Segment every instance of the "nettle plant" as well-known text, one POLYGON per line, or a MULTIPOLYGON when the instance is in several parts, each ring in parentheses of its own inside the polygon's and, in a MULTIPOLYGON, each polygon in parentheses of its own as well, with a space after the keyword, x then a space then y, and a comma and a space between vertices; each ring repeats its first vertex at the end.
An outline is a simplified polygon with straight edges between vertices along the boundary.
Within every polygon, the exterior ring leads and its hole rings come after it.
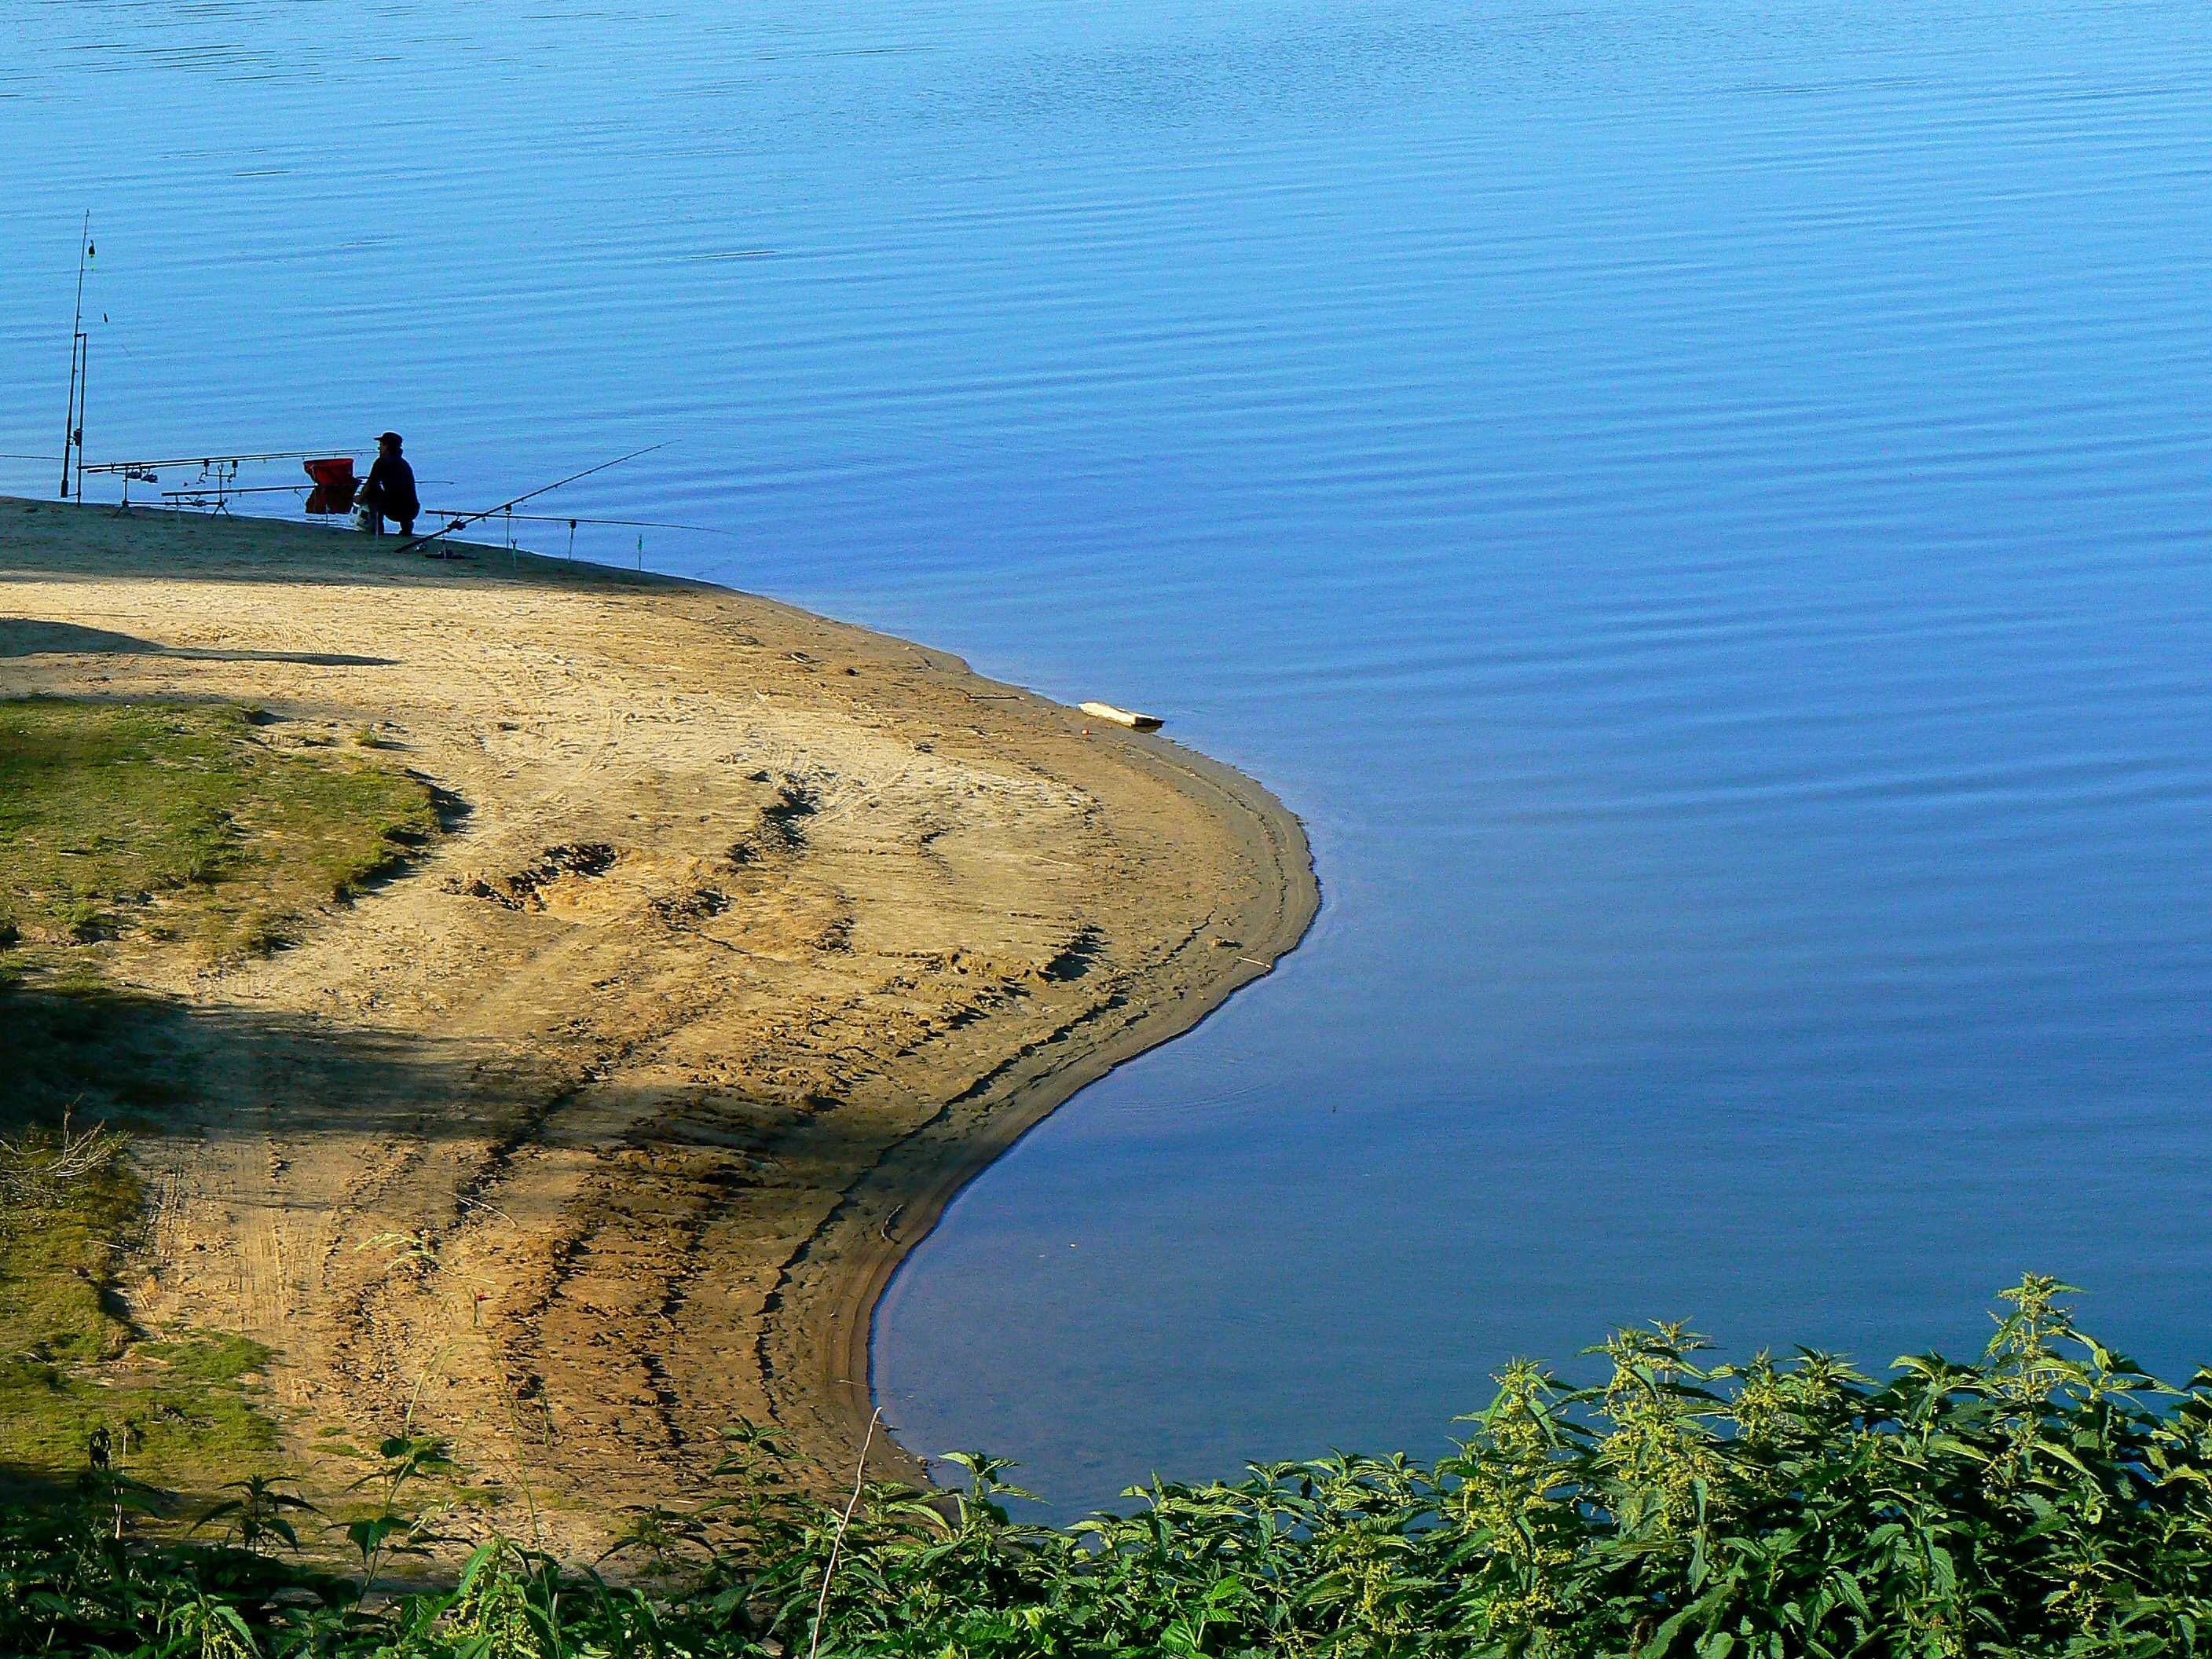
MULTIPOLYGON (((1436 1462, 1350 1455, 1254 1467, 1241 1482, 1133 1488, 1133 1509, 1059 1528, 1020 1522, 1003 1461, 963 1454, 957 1492, 865 1486, 857 1503, 818 1500, 790 1479, 790 1449, 773 1429, 732 1430, 721 1498, 640 1511, 604 1577, 495 1540, 460 1565, 451 1588, 385 1599, 373 1594, 381 1553, 355 1536, 361 1570, 349 1578, 319 1575, 281 1559, 306 1511, 250 1488, 222 1512, 234 1537, 225 1547, 134 1544, 109 1506, 15 1512, 0 1528, 0 1650, 59 1653, 407 1656, 912 1656, 918 1659, 1107 1659, 1107 1656, 1529 1656, 1531 1659, 1804 1659, 2193 1655, 2212 1597, 2212 1375, 2171 1389, 2076 1328, 2053 1279, 2031 1276, 2004 1295, 1993 1339, 1978 1361, 1911 1357, 1880 1382, 1815 1351, 1716 1364, 1705 1340, 1678 1325, 1620 1332, 1591 1351, 1604 1380, 1579 1389, 1536 1363, 1514 1363, 1455 1451, 1436 1462)), ((406 1456, 442 1455, 414 1442, 387 1449, 400 1491, 406 1456)), ((406 1524, 388 1492, 380 1511, 395 1537, 406 1524)))

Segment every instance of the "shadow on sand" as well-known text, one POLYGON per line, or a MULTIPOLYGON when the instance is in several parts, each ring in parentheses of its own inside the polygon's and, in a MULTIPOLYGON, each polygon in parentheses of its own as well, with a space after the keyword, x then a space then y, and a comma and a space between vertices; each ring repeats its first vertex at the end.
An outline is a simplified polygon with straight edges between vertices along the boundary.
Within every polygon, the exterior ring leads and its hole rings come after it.
POLYGON ((60 622, 17 617, 0 617, 0 659, 46 654, 103 654, 152 656, 178 660, 235 663, 265 662, 309 665, 380 667, 398 665, 398 659, 349 654, 248 650, 229 651, 170 647, 127 634, 60 622))

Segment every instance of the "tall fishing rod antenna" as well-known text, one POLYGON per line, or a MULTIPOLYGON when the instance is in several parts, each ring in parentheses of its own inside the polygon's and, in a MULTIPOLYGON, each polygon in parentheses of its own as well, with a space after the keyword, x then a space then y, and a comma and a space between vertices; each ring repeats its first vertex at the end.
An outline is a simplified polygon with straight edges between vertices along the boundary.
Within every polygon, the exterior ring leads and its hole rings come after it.
MULTIPOLYGON (((451 519, 443 528, 410 541, 396 550, 402 555, 422 549, 441 540, 468 525, 502 514, 522 503, 577 481, 669 446, 664 441, 578 471, 559 480, 524 493, 489 508, 451 519)), ((443 553, 429 556, 447 556, 443 553)))
POLYGON ((87 266, 94 252, 89 235, 89 212, 88 209, 82 222, 71 338, 69 396, 59 498, 67 501, 71 495, 71 452, 74 447, 77 465, 76 500, 82 501, 83 398, 88 368, 88 337, 82 325, 82 297, 87 266))

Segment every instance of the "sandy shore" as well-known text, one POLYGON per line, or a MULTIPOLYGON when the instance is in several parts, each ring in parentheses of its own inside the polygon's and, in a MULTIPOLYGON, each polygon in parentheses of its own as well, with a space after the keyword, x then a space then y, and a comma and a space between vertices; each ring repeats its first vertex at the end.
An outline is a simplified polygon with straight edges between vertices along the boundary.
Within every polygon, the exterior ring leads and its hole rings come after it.
MULTIPOLYGON (((266 707, 276 744, 349 741, 366 726, 449 798, 452 832, 409 872, 350 907, 331 908, 294 949, 222 967, 125 942, 103 947, 114 975, 189 1005, 195 1111, 138 1147, 155 1199, 149 1244, 128 1291, 142 1323, 242 1331, 276 1350, 267 1397, 296 1455, 334 1481, 358 1472, 317 1447, 416 1425, 452 1437, 501 1525, 500 1491, 529 1481, 556 1547, 587 1547, 622 1505, 697 1491, 735 1419, 780 1424, 820 1479, 848 1471, 866 1417, 868 1316, 890 1273, 964 1181, 1085 1081, 1189 1026, 1297 942, 1316 904, 1307 847, 1295 819, 1251 781, 1164 740, 1106 728, 934 652, 731 591, 490 551, 466 562, 401 558, 368 538, 302 526, 0 501, 0 695, 219 696, 266 707)), ((880 1473, 916 1473, 896 1443, 877 1441, 880 1473)))

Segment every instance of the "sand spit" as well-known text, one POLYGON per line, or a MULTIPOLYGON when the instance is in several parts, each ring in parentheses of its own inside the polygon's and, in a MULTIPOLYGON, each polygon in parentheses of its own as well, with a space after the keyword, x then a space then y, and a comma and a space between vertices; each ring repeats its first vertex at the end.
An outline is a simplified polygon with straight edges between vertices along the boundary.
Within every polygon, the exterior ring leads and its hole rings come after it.
MULTIPOLYGON (((866 1417, 868 1313, 892 1270, 963 1182, 1085 1081, 1188 1027, 1297 942, 1316 904, 1307 846, 1293 817, 1250 781, 1165 741, 1107 727, 926 649, 725 589, 488 550, 465 562, 396 557, 393 544, 304 526, 0 501, 0 695, 218 696, 265 707, 278 744, 376 738, 449 797, 452 832, 413 868, 274 956, 216 968, 172 952, 112 946, 112 974, 191 1005, 198 1112, 138 1146, 154 1200, 149 1248, 128 1291, 140 1322, 241 1331, 276 1350, 266 1395, 295 1452, 333 1484, 360 1469, 321 1448, 416 1425, 452 1436, 500 1525, 519 1525, 495 1494, 529 1481, 557 1547, 589 1548, 622 1506, 697 1491, 735 1418, 781 1424, 819 1479, 847 1478, 866 1417)), ((878 1439, 881 1473, 915 1474, 896 1445, 878 1439)))

